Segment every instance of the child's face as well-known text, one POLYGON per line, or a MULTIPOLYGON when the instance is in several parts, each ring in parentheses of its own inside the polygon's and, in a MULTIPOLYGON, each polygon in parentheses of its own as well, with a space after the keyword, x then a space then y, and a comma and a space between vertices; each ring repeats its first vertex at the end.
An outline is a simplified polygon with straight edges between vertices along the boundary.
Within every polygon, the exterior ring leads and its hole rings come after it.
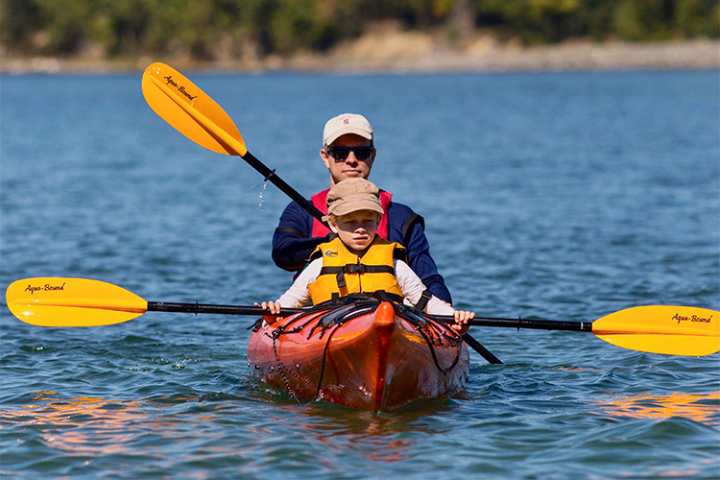
POLYGON ((379 216, 377 212, 366 210, 360 210, 344 215, 336 217, 335 222, 330 222, 330 226, 333 232, 337 234, 341 240, 352 252, 357 254, 363 251, 370 245, 374 238, 378 227, 379 220, 379 216))

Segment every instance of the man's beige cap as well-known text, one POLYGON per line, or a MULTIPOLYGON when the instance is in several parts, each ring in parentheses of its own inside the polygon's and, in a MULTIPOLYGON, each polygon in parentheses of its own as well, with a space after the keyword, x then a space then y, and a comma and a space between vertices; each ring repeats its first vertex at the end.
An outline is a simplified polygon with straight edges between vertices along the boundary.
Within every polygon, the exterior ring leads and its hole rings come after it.
POLYGON ((355 134, 372 141, 373 139, 373 129, 369 121, 363 115, 350 113, 345 113, 332 118, 326 122, 323 132, 323 145, 326 146, 330 145, 338 138, 343 135, 350 134, 355 134))
POLYGON ((356 211, 365 210, 374 211, 382 215, 383 211, 379 198, 379 189, 372 183, 362 178, 349 178, 335 184, 330 190, 327 197, 328 213, 338 216, 345 215, 356 211))

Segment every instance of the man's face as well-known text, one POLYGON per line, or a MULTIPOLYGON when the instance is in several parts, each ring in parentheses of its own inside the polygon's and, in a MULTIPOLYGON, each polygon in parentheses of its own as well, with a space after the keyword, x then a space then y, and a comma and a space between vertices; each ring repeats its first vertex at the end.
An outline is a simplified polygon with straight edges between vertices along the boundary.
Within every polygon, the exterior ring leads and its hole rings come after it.
POLYGON ((375 158, 375 151, 370 140, 354 134, 347 134, 338 138, 329 147, 323 147, 320 151, 320 155, 323 161, 330 172, 334 184, 346 179, 359 177, 367 179, 370 173, 373 162, 375 158), (347 150, 357 148, 358 150, 347 150))

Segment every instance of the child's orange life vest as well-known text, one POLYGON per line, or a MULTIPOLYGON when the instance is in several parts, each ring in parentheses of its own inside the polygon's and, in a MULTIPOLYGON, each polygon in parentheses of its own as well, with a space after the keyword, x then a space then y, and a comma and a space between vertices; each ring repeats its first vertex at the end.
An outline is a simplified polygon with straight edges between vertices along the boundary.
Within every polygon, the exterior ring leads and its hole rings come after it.
POLYGON ((313 304, 321 303, 336 297, 342 297, 354 293, 372 293, 378 291, 382 291, 402 297, 402 292, 395 276, 394 262, 395 258, 404 258, 405 248, 399 243, 386 241, 376 236, 373 242, 362 255, 353 254, 338 237, 317 246, 310 258, 314 259, 321 256, 323 263, 321 271, 316 280, 309 284, 308 288, 313 304))

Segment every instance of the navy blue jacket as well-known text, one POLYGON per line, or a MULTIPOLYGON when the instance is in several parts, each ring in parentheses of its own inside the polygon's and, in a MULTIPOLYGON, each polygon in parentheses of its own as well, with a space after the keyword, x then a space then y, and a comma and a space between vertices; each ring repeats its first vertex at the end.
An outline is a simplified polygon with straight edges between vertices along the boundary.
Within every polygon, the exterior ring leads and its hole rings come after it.
MULTIPOLYGON (((438 272, 437 267, 430 254, 428 241, 424 232, 424 219, 407 206, 391 201, 388 211, 388 240, 400 243, 406 247, 409 266, 420 278, 431 293, 442 300, 451 303, 451 296, 442 277, 438 272)), ((293 200, 285 209, 280 218, 280 222, 273 235, 272 257, 277 266, 289 271, 299 271, 304 267, 310 255, 317 245, 329 240, 330 237, 311 238, 313 217, 293 200)))

